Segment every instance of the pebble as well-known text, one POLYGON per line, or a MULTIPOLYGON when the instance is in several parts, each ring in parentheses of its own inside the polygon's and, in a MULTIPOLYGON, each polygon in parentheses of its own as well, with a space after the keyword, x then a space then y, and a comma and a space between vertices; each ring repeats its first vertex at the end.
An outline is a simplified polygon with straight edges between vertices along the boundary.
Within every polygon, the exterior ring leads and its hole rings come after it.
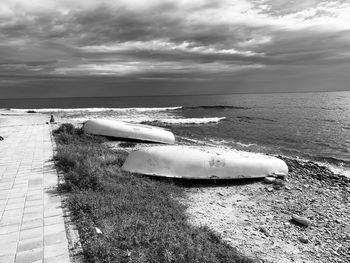
POLYGON ((267 188, 267 190, 268 192, 272 192, 274 190, 272 189, 274 188, 271 187, 267 188))
POLYGON ((281 187, 285 185, 286 184, 282 181, 284 180, 278 179, 277 178, 274 182, 274 185, 282 186, 281 187))
POLYGON ((282 186, 277 184, 274 184, 273 187, 274 189, 279 190, 283 187, 282 186))
POLYGON ((265 227, 261 226, 259 230, 261 230, 259 231, 265 234, 265 236, 269 237, 270 235, 271 237, 271 235, 267 229, 265 227))
POLYGON ((102 232, 99 228, 95 227, 95 230, 97 234, 102 234, 102 232))
POLYGON ((292 219, 300 224, 305 226, 307 227, 311 225, 311 221, 305 217, 303 217, 293 214, 292 217, 292 219))
POLYGON ((299 241, 305 244, 306 244, 310 241, 306 238, 304 237, 299 237, 299 239, 298 237, 299 241))
POLYGON ((275 177, 271 177, 269 176, 264 178, 264 182, 268 184, 272 184, 276 179, 275 177))

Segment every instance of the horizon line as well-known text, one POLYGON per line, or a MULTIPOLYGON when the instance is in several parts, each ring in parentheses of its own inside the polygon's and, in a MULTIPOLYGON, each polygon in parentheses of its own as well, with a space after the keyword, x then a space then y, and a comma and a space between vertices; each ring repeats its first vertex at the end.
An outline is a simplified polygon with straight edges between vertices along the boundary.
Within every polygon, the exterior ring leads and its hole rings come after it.
POLYGON ((336 91, 287 91, 259 92, 249 92, 245 93, 243 92, 223 93, 193 94, 178 94, 156 95, 158 94, 152 95, 123 95, 107 96, 109 95, 103 96, 86 96, 80 97, 80 96, 58 97, 28 97, 22 98, 24 97, 18 98, 0 98, 0 102, 2 100, 6 100, 29 99, 27 100, 34 99, 57 99, 78 98, 101 98, 122 97, 174 97, 179 96, 177 97, 184 96, 210 96, 231 95, 244 95, 265 94, 285 94, 306 93, 322 93, 343 92, 350 92, 350 90, 338 90, 336 91))

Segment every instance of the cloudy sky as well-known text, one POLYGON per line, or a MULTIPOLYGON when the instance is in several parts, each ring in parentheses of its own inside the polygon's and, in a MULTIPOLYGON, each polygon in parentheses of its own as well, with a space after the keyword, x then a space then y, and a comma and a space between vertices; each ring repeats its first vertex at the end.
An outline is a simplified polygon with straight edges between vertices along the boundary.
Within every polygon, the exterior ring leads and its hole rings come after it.
POLYGON ((0 98, 33 97, 105 96, 132 95, 219 93, 321 91, 350 90, 350 2, 345 0, 326 1, 318 0, 171 0, 73 0, 0 0, 0 98))

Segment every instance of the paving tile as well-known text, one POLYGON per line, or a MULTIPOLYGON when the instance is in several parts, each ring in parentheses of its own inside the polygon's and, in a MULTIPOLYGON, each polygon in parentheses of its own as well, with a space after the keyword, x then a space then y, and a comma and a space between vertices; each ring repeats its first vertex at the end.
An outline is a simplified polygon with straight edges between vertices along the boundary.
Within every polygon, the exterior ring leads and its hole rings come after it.
POLYGON ((9 198, 19 198, 27 196, 26 195, 26 193, 25 192, 21 192, 19 193, 11 193, 9 194, 9 198))
POLYGON ((13 210, 7 210, 9 211, 4 211, 4 212, 1 218, 0 226, 3 226, 16 224, 20 224, 22 220, 22 216, 21 214, 14 216, 15 215, 10 215, 6 214, 5 216, 5 213, 11 211, 15 211, 13 210))
POLYGON ((20 224, 16 224, 18 225, 12 225, 0 226, 0 235, 13 233, 14 232, 19 232, 20 228, 20 224))
POLYGON ((40 212, 33 212, 29 213, 23 214, 22 222, 24 222, 31 221, 36 219, 43 218, 43 214, 40 212))
POLYGON ((0 247, 4 244, 13 243, 17 243, 19 239, 19 233, 15 232, 15 233, 4 234, 0 235, 0 247))
POLYGON ((43 237, 39 237, 41 238, 36 238, 23 240, 18 243, 17 252, 17 253, 20 252, 31 250, 44 247, 43 246, 43 237))
POLYGON ((68 244, 66 243, 59 243, 54 245, 46 246, 44 248, 44 259, 49 258, 53 258, 58 256, 67 254, 68 248, 68 244))
POLYGON ((6 243, 1 245, 0 250, 0 256, 4 256, 10 254, 14 254, 16 251, 17 247, 17 243, 13 242, 14 243, 6 243))
POLYGON ((27 195, 26 200, 27 201, 43 200, 43 196, 42 193, 38 193, 40 194, 35 194, 27 195))
POLYGON ((24 195, 23 197, 9 198, 7 204, 13 204, 20 203, 24 203, 25 199, 24 195))
POLYGON ((39 199, 38 200, 26 201, 25 203, 25 207, 40 206, 44 205, 43 204, 43 201, 39 199))
POLYGON ((15 263, 31 263, 43 259, 43 249, 42 247, 40 248, 34 249, 21 252, 19 252, 16 254, 15 263))
POLYGON ((44 218, 44 225, 47 226, 49 225, 60 224, 58 223, 63 224, 64 222, 64 220, 62 216, 60 215, 57 216, 47 217, 44 218))
POLYGON ((44 235, 47 235, 55 233, 64 232, 65 232, 65 229, 64 224, 58 223, 59 224, 45 225, 44 228, 44 235))
POLYGON ((56 216, 62 215, 62 209, 51 208, 45 209, 44 207, 44 218, 56 216))
POLYGON ((38 228, 39 227, 43 228, 44 222, 43 218, 39 217, 41 218, 37 218, 32 220, 22 222, 21 229, 22 230, 30 229, 34 228, 38 228))
POLYGON ((5 210, 6 210, 21 209, 19 208, 23 209, 24 207, 24 202, 20 203, 14 203, 10 204, 8 203, 5 208, 5 210))
POLYGON ((54 257, 48 258, 44 258, 44 263, 69 263, 70 261, 68 253, 54 257))
POLYGON ((44 246, 54 245, 55 244, 67 242, 66 232, 59 232, 59 233, 55 233, 47 235, 44 235, 44 246))
POLYGON ((0 256, 0 262, 3 263, 13 263, 15 258, 15 253, 11 254, 9 254, 2 256, 0 256))
POLYGON ((35 228, 23 230, 20 233, 20 240, 24 240, 36 238, 41 238, 43 235, 43 229, 42 227, 38 227, 36 228, 35 228))

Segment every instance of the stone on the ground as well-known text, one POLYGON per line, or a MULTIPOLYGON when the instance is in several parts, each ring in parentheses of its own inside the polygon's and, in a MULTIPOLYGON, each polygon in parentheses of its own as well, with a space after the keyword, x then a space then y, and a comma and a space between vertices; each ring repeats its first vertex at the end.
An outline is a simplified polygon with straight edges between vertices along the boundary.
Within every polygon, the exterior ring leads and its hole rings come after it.
POLYGON ((261 226, 260 228, 260 232, 264 233, 266 235, 264 236, 270 237, 271 235, 267 229, 265 228, 267 227, 261 226))
POLYGON ((268 192, 272 192, 274 190, 272 189, 274 188, 271 187, 267 188, 267 190, 268 192))
POLYGON ((273 188, 277 190, 279 190, 285 185, 284 181, 280 179, 276 179, 274 182, 273 188))
POLYGON ((280 179, 276 179, 274 182, 274 185, 282 186, 281 187, 285 185, 284 181, 280 179))
POLYGON ((299 241, 305 244, 306 244, 310 241, 306 238, 304 237, 299 237, 299 239, 298 237, 299 241))
POLYGON ((303 225, 307 227, 311 225, 311 221, 305 217, 300 216, 293 214, 292 217, 292 219, 302 225, 303 225))
POLYGON ((99 228, 95 227, 96 233, 98 234, 102 234, 102 232, 99 228))
POLYGON ((275 177, 280 179, 285 180, 287 176, 285 173, 274 173, 274 175, 275 177))
POLYGON ((277 178, 269 176, 264 178, 264 182, 268 184, 272 184, 276 179, 277 178))

